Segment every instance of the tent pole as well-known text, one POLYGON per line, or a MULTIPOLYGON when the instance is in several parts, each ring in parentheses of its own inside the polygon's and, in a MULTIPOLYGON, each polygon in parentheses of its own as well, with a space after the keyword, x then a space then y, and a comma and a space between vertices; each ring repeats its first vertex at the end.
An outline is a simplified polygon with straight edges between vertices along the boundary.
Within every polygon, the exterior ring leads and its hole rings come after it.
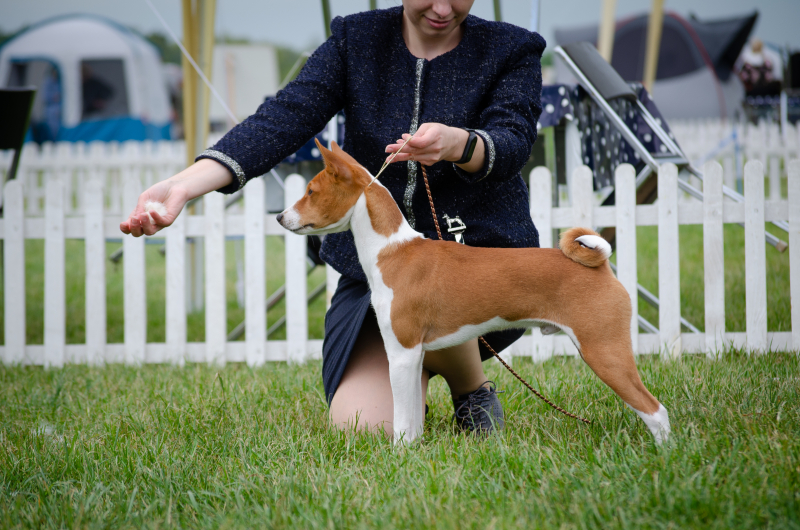
POLYGON ((330 23, 331 25, 331 14, 329 0, 321 0, 322 6, 323 16, 323 20, 326 38, 331 37, 330 23))
MULTIPOLYGON (((182 62, 184 83, 183 90, 184 131, 186 148, 186 166, 192 165, 196 156, 205 149, 209 130, 209 102, 210 92, 193 69, 187 59, 183 57, 182 62)), ((184 45, 206 76, 210 78, 214 43, 214 23, 216 0, 182 0, 184 45)), ((202 309, 204 300, 203 268, 204 262, 204 251, 202 243, 194 242, 187 249, 187 309, 194 311, 202 309)), ((197 202, 188 209, 193 214, 201 214, 202 202, 197 202)))
POLYGON ((539 24, 540 4, 540 0, 531 0, 531 12, 530 31, 537 32, 539 31, 539 24))
POLYGON ((500 0, 493 0, 494 10, 494 20, 497 21, 502 21, 501 11, 500 0))
POLYGON ((617 0, 603 0, 602 10, 598 36, 598 42, 597 46, 599 54, 610 64, 612 59, 615 34, 615 15, 617 0))
POLYGON ((663 8, 664 0, 653 0, 651 13, 649 18, 643 84, 648 91, 652 94, 653 86, 656 76, 663 24, 663 8))
MULTIPOLYGON (((182 57, 183 83, 183 119, 184 135, 186 143, 186 163, 187 167, 193 163, 194 157, 193 148, 196 144, 195 139, 196 128, 195 123, 195 105, 197 77, 186 57, 182 57)), ((183 21, 183 38, 185 47, 191 56, 196 57, 197 53, 197 30, 198 24, 191 0, 182 0, 183 21)))
POLYGON ((370 10, 376 10, 377 8, 377 0, 370 0, 369 5, 370 3, 370 10))

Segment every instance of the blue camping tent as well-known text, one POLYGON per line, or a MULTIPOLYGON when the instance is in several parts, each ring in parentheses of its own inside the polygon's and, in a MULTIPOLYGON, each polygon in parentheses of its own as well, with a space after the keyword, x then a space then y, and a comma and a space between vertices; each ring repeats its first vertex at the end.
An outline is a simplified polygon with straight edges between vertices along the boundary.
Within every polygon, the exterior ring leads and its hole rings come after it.
POLYGON ((110 20, 90 15, 72 15, 48 20, 27 29, 5 43, 0 50, 0 86, 36 86, 38 90, 32 115, 30 139, 37 141, 112 141, 169 139, 171 111, 159 51, 140 35, 110 20))

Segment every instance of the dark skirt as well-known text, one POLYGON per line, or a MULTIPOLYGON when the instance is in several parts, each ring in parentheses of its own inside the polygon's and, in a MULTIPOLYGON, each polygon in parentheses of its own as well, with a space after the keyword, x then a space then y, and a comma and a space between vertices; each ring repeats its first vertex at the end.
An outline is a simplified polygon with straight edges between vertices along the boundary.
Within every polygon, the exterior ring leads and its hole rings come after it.
MULTIPOLYGON (((322 374, 325 392, 329 405, 339 385, 363 323, 369 312, 375 313, 370 304, 371 290, 366 282, 342 276, 340 280, 325 319, 325 335, 323 343, 323 367, 322 374)), ((483 336, 496 352, 502 351, 522 336, 525 330, 512 329, 489 333, 483 336)), ((481 359, 485 360, 494 356, 483 345, 479 344, 481 359)))

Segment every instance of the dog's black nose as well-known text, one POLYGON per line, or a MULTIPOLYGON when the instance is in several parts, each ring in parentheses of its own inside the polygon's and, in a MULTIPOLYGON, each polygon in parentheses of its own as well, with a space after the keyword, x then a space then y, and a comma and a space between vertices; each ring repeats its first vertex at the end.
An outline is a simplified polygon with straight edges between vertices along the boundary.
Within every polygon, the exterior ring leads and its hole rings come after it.
POLYGON ((279 213, 276 218, 279 223, 283 222, 282 221, 283 215, 283 213, 279 213))

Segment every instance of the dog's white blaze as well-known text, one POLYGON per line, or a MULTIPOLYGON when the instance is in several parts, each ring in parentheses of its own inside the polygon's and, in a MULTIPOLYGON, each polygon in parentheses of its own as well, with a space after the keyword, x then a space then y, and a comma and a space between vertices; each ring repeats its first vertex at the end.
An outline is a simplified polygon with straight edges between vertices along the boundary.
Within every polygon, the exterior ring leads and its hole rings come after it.
POLYGON ((281 222, 282 225, 287 229, 291 231, 297 231, 303 225, 300 222, 300 216, 296 209, 292 206, 282 212, 283 216, 281 222))
POLYGON ((354 205, 337 221, 324 227, 318 228, 303 228, 304 225, 300 216, 293 206, 283 212, 283 218, 281 224, 287 229, 301 235, 318 235, 342 232, 350 228, 350 220, 355 207, 354 205))
POLYGON ((606 240, 599 236, 593 235, 584 235, 575 239, 588 248, 595 249, 603 253, 604 258, 607 259, 611 256, 612 250, 610 244, 606 240))
POLYGON ((535 327, 547 328, 552 334, 559 329, 564 331, 570 338, 580 352, 580 345, 572 329, 566 326, 553 322, 545 320, 533 319, 527 319, 516 321, 508 321, 500 317, 495 317, 490 320, 481 324, 463 326, 457 331, 451 334, 436 339, 423 345, 425 350, 437 350, 446 348, 461 344, 467 341, 493 331, 498 331, 508 329, 523 329, 535 327), (551 330, 555 327, 555 331, 551 330))
POLYGON ((628 405, 644 422, 650 430, 654 437, 657 444, 660 444, 668 440, 671 429, 667 409, 661 404, 659 404, 659 408, 654 414, 648 414, 640 411, 628 405))

